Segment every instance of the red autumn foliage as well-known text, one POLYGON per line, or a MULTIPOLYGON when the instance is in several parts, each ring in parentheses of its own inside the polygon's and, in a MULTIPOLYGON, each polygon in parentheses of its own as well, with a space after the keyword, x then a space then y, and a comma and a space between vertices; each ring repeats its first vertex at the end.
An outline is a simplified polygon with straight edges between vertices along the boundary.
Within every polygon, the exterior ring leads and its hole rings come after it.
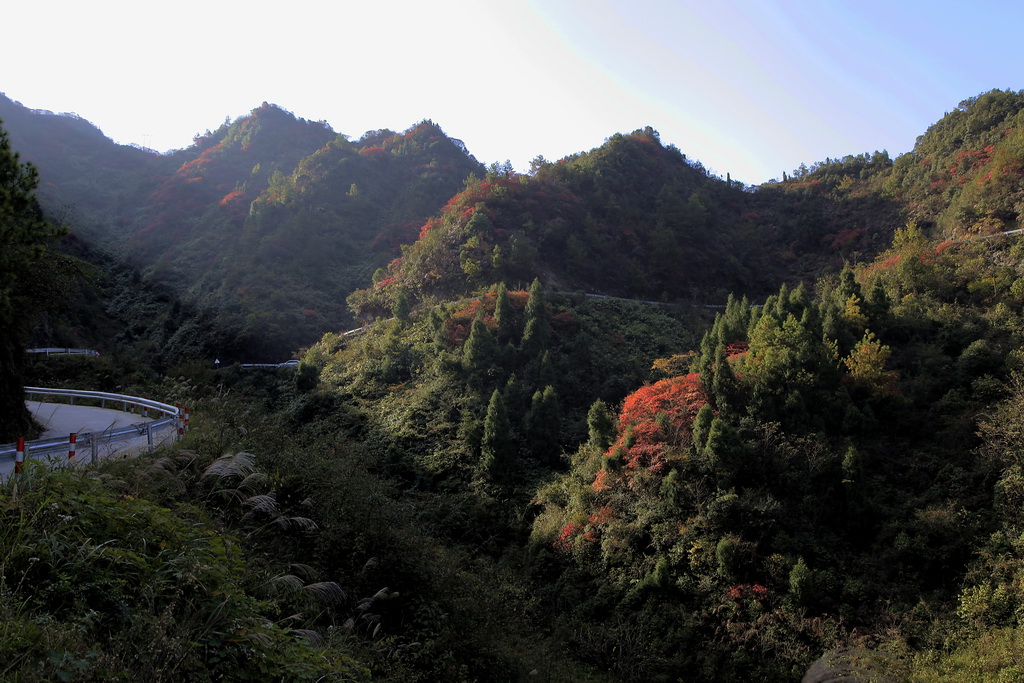
POLYGON ((880 271, 889 271, 894 269, 903 259, 903 255, 892 255, 881 261, 870 265, 864 270, 868 273, 874 273, 880 271))
POLYGON ((982 150, 970 149, 960 152, 948 168, 949 175, 957 180, 958 184, 962 185, 967 182, 969 174, 973 171, 982 168, 991 161, 994 150, 994 145, 988 145, 982 150))
MULTIPOLYGON (((487 312, 487 308, 484 302, 480 298, 471 300, 468 304, 452 314, 452 319, 465 320, 473 320, 482 308, 487 312)), ((490 310, 493 314, 493 301, 490 310)))
POLYGON ((645 467, 657 472, 663 471, 667 466, 666 447, 678 445, 684 437, 697 413, 707 400, 701 388, 699 375, 695 372, 688 375, 666 379, 642 388, 625 399, 619 418, 620 436, 608 453, 618 450, 625 450, 626 466, 630 469, 645 467), (626 449, 627 440, 633 443, 626 449))
POLYGON ((201 174, 216 154, 216 153, 223 145, 223 141, 214 146, 203 151, 197 158, 185 163, 178 169, 177 174, 181 176, 195 174, 201 174))
POLYGON ((419 236, 418 236, 420 240, 424 239, 427 234, 441 223, 440 219, 436 218, 432 218, 423 224, 419 231, 419 236))
POLYGON ((529 299, 529 292, 525 290, 517 290, 515 291, 509 291, 508 295, 511 306, 518 311, 523 311, 529 299))
MULTIPOLYGON (((492 183, 488 181, 482 181, 453 196, 442 209, 441 213, 442 215, 457 211, 461 213, 467 208, 471 208, 475 207, 477 203, 485 201, 488 197, 492 183)), ((502 179, 496 179, 494 184, 500 184, 502 179)))
MULTIPOLYGON (((445 321, 445 338, 451 346, 461 346, 468 337, 473 320, 482 312, 484 325, 492 332, 498 329, 497 321, 494 316, 496 305, 496 291, 492 290, 480 298, 473 299, 461 308, 453 313, 451 317, 445 321)), ((507 292, 511 307, 515 310, 520 311, 524 309, 529 298, 529 292, 521 290, 507 292)))
POLYGON ((370 158, 384 158, 387 154, 383 146, 372 146, 361 149, 358 153, 362 156, 370 158))
POLYGON ((665 443, 651 442, 655 439, 667 439, 669 435, 659 428, 646 436, 645 440, 634 444, 627 452, 627 459, 628 467, 633 468, 645 467, 654 472, 663 472, 667 466, 665 455, 665 443))
POLYGON ((564 526, 558 538, 553 545, 557 549, 567 552, 571 550, 573 538, 580 532, 582 525, 575 522, 570 522, 564 526))
MULTIPOLYGON (((445 321, 445 327, 444 338, 451 346, 455 347, 463 345, 470 333, 473 322, 476 316, 474 315, 467 317, 453 317, 445 321)), ((497 323, 493 316, 483 316, 483 324, 493 333, 497 328, 497 323)))
POLYGON ((552 328, 558 333, 573 333, 577 327, 575 317, 567 311, 563 311, 552 316, 550 323, 552 328))
POLYGON ((831 246, 836 249, 841 249, 850 245, 866 233, 868 231, 864 226, 859 228, 853 228, 842 230, 835 234, 831 242, 831 246))
POLYGON ((764 586, 760 584, 740 584, 731 587, 726 591, 725 598, 731 600, 740 600, 746 598, 751 598, 760 601, 764 601, 768 596, 768 589, 764 586))
POLYGON ((749 349, 749 342, 742 340, 738 340, 727 345, 725 351, 727 359, 745 355, 749 349))
POLYGON ((706 401, 700 387, 700 378, 697 372, 688 375, 666 379, 641 388, 626 398, 619 418, 621 427, 635 426, 654 419, 657 414, 663 412, 667 413, 672 423, 690 422, 706 401))
POLYGON ((219 203, 219 205, 223 207, 227 207, 233 203, 243 198, 244 198, 244 191, 240 190, 236 190, 229 193, 223 197, 219 203))
POLYGON ((470 323, 465 321, 456 321, 450 318, 446 323, 445 338, 448 343, 453 346, 461 346, 469 336, 470 327, 470 323))
MULTIPOLYGON (((493 316, 495 311, 497 295, 496 291, 491 290, 481 298, 474 299, 451 315, 453 319, 465 319, 472 320, 482 310, 486 318, 493 316)), ((523 311, 529 299, 529 291, 517 290, 507 292, 510 305, 514 310, 523 311)), ((569 313, 552 316, 552 324, 554 325, 554 319, 563 316, 560 320, 560 324, 570 324, 575 325, 575 320, 569 313)))

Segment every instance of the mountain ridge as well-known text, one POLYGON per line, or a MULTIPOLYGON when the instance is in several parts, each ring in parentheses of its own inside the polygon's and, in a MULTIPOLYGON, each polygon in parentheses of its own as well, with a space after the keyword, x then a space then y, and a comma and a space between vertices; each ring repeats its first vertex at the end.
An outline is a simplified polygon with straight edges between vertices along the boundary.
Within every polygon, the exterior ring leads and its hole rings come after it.
POLYGON ((176 291, 193 307, 225 320, 247 352, 275 358, 314 341, 321 333, 354 324, 344 299, 362 316, 386 315, 397 299, 463 295, 500 279, 523 285, 539 274, 561 287, 648 299, 723 299, 729 291, 762 296, 778 281, 808 281, 851 258, 864 258, 884 250, 892 233, 910 218, 941 232, 990 231, 1016 225, 1020 211, 1021 93, 992 91, 967 100, 923 134, 914 150, 894 161, 883 151, 803 166, 782 181, 752 188, 715 176, 649 128, 610 136, 602 146, 552 162, 538 161, 530 176, 497 165, 485 170, 464 147, 429 120, 398 133, 385 129, 369 131, 356 141, 265 102, 248 114, 197 137, 193 146, 161 156, 114 144, 82 118, 35 114, 0 97, 0 117, 14 115, 28 158, 43 160, 41 200, 51 215, 63 216, 89 242, 114 249, 147 280, 176 291), (51 143, 78 131, 74 144, 42 144, 43 135, 31 133, 31 122, 65 128, 51 143), (64 150, 93 150, 72 158, 64 150))

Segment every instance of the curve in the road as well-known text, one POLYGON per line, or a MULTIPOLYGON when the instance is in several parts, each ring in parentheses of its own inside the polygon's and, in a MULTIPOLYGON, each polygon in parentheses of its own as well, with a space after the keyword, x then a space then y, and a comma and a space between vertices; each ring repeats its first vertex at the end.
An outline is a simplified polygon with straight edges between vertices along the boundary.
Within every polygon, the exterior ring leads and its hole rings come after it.
MULTIPOLYGON (((78 438, 75 446, 77 462, 90 462, 100 458, 149 450, 180 435, 183 431, 182 412, 178 407, 139 397, 101 392, 26 387, 26 395, 44 398, 58 396, 69 397, 71 404, 26 400, 27 404, 37 421, 46 425, 42 438, 25 442, 24 459, 45 459, 54 464, 67 464, 73 433, 78 438), (73 405, 76 400, 88 399, 101 402, 100 407, 73 405), (121 406, 121 410, 106 407, 108 403, 121 406), (155 417, 149 417, 150 410, 155 417)), ((6 478, 15 472, 18 455, 17 444, 0 445, 0 477, 6 478)))

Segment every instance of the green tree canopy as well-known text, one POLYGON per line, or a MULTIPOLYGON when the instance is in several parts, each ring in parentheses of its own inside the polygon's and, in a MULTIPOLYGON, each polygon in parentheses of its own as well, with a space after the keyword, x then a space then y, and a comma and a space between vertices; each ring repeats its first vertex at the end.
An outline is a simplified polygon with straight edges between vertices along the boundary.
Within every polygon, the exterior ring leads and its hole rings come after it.
POLYGON ((9 441, 19 436, 26 436, 33 425, 23 402, 24 338, 31 316, 46 302, 39 300, 46 295, 30 285, 32 274, 48 256, 48 247, 63 231, 45 220, 35 196, 38 180, 37 171, 29 164, 22 164, 17 153, 11 149, 6 131, 0 128, 0 331, 0 413, 5 416, 0 427, 0 441, 9 441))

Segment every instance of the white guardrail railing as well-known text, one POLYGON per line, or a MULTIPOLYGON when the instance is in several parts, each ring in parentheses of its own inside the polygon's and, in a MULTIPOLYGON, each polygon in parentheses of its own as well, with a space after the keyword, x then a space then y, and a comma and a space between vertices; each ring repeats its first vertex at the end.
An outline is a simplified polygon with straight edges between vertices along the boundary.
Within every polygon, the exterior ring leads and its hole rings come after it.
POLYGON ((48 356, 53 355, 83 355, 95 357, 99 357, 101 352, 91 349, 84 349, 61 347, 48 347, 44 348, 26 349, 26 353, 31 354, 40 354, 48 356))
MULTIPOLYGON (((24 442, 23 458, 27 458, 62 452, 66 458, 69 452, 78 449, 84 454, 89 454, 92 463, 97 460, 100 447, 117 442, 145 437, 149 451, 155 447, 157 434, 172 429, 179 438, 187 428, 187 409, 183 412, 181 408, 142 397, 94 391, 32 387, 25 387, 26 399, 60 397, 68 398, 72 406, 78 398, 100 403, 97 407, 119 409, 125 412, 133 412, 138 407, 146 416, 151 410, 159 416, 139 423, 97 431, 78 433, 74 442, 67 436, 40 439, 24 442)), ((15 460, 19 454, 17 444, 0 444, 0 462, 15 460)))

